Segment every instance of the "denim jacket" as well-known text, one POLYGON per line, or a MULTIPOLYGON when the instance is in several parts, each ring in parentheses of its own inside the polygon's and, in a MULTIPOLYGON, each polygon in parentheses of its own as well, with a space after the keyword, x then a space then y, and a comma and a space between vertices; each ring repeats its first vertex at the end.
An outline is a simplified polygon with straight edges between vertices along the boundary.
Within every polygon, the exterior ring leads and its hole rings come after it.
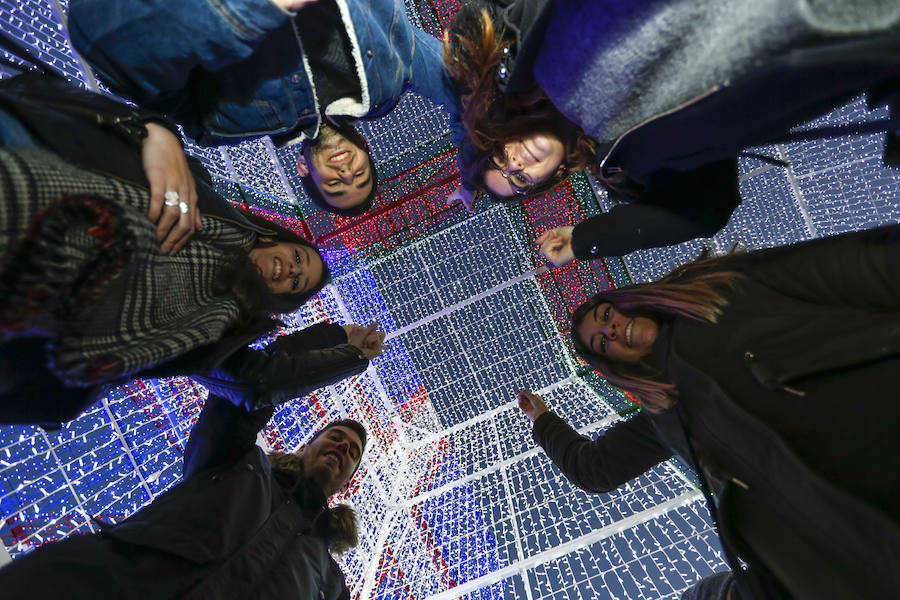
MULTIPOLYGON (((187 134, 202 145, 234 144, 247 139, 302 130, 317 135, 321 113, 308 65, 292 21, 302 17, 302 9, 295 17, 267 0, 219 0, 215 2, 172 2, 168 0, 70 0, 69 25, 72 43, 112 89, 139 104, 169 115, 182 124, 187 134)), ((443 106, 457 122, 459 100, 442 61, 441 41, 409 24, 403 0, 336 0, 351 44, 353 61, 360 77, 361 102, 341 102, 340 116, 371 118, 383 115, 395 105, 403 91, 410 89, 443 106)))

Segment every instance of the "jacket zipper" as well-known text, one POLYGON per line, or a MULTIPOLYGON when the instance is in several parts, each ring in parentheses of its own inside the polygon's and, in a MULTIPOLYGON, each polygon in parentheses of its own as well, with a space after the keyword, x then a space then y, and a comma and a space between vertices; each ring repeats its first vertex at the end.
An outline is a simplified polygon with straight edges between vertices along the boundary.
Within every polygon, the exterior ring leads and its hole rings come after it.
MULTIPOLYGON (((632 133, 636 130, 654 121, 681 110, 704 99, 726 87, 728 83, 723 83, 710 89, 683 103, 666 111, 650 117, 642 122, 629 128, 626 132, 619 136, 599 164, 600 173, 606 174, 606 163, 614 151, 618 147, 625 137, 632 133)), ((610 167, 609 170, 614 173, 620 172, 624 169, 617 167, 610 167)))

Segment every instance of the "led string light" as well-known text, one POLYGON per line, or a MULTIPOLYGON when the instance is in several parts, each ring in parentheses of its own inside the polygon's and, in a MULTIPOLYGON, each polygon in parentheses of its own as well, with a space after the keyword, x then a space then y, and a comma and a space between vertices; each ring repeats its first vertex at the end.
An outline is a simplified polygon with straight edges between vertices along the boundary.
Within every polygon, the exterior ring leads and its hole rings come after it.
MULTIPOLYGON (((376 319, 389 335, 384 352, 364 374, 279 407, 262 436, 269 449, 293 452, 327 421, 345 416, 361 419, 371 433, 366 456, 348 491, 332 501, 352 503, 360 515, 361 545, 339 559, 355 598, 569 598, 585 597, 674 598, 690 583, 725 566, 709 517, 684 472, 667 462, 611 493, 594 497, 573 489, 532 442, 529 423, 515 405, 515 390, 524 386, 543 393, 549 405, 585 434, 593 437, 635 410, 623 394, 573 360, 565 338, 570 310, 595 291, 655 277, 698 252, 704 241, 585 263, 535 276, 534 237, 550 227, 575 224, 611 205, 590 176, 576 175, 551 195, 517 204, 485 207, 476 217, 443 204, 458 178, 445 115, 427 100, 407 94, 388 119, 361 124, 383 176, 376 207, 415 196, 370 220, 344 230, 323 244, 336 279, 321 295, 285 319, 280 335, 321 321, 368 323, 376 319)), ((92 530, 91 515, 118 522, 179 482, 184 444, 209 392, 188 378, 136 382, 115 390, 57 433, 32 427, 0 426, 0 538, 13 558, 41 543, 92 530)), ((877 167, 880 144, 875 137, 810 142, 763 150, 790 160, 794 184, 781 168, 741 160, 743 206, 712 243, 720 251, 740 240, 755 248, 896 220, 900 177, 877 167)), ((187 146, 213 173, 215 187, 228 198, 309 237, 322 237, 353 221, 319 213, 304 195, 295 172, 297 146, 270 150, 263 142, 225 151, 187 146)), ((39 40, 34 48, 77 78, 85 78, 71 58, 50 1, 0 2, 0 24, 11 24, 39 40)), ((408 0, 414 18, 433 34, 447 26, 460 5, 457 1, 408 0)), ((859 100, 826 119, 832 122, 865 114, 859 100)))

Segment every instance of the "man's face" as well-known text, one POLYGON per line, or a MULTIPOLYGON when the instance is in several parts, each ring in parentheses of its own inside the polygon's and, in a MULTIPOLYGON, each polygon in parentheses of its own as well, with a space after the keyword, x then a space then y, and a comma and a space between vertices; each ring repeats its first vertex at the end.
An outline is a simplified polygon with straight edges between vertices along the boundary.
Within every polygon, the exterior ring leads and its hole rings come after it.
POLYGON ((326 203, 336 208, 346 209, 361 205, 373 190, 374 178, 370 166, 368 151, 352 142, 332 128, 323 124, 316 144, 309 147, 309 172, 315 185, 324 196, 326 203))
POLYGON ((301 455, 306 473, 320 484, 326 497, 331 496, 342 488, 351 478, 361 457, 363 448, 359 435, 351 429, 340 424, 329 428, 306 446, 301 455))

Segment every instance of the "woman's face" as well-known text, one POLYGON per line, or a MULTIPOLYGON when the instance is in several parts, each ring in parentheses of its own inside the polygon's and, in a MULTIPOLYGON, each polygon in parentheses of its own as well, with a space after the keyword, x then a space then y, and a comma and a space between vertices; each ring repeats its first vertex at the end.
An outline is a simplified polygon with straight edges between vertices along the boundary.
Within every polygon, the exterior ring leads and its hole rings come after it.
POLYGON ((565 152, 563 144, 559 137, 551 133, 541 133, 510 141, 504 144, 504 156, 493 156, 484 175, 484 182, 487 189, 496 196, 507 197, 528 193, 532 188, 558 173, 563 162, 565 152))
POLYGON ((595 354, 616 362, 627 363, 637 363, 650 352, 659 332, 657 322, 647 317, 630 317, 620 312, 610 303, 604 302, 596 306, 576 327, 576 334, 581 343, 595 354))
MULTIPOLYGON (((256 267, 270 291, 276 294, 298 294, 307 292, 314 288, 322 278, 324 264, 320 255, 313 249, 307 246, 282 242, 266 247, 257 246, 249 252, 250 260, 256 267)), ((260 239, 264 242, 270 241, 264 238, 260 239)))

